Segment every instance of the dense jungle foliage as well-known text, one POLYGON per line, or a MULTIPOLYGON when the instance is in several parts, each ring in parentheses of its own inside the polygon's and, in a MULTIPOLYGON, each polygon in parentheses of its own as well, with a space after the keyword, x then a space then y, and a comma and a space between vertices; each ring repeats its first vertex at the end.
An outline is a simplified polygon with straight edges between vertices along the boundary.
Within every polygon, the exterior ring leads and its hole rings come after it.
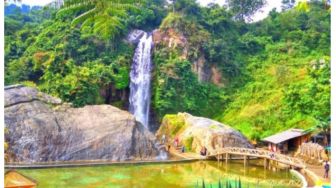
POLYGON ((246 5, 246 10, 240 8, 236 0, 230 0, 227 7, 214 4, 202 8, 195 0, 176 0, 174 4, 166 4, 164 0, 146 0, 132 7, 122 6, 118 9, 106 9, 92 13, 96 21, 84 16, 86 12, 103 7, 88 5, 84 8, 63 8, 61 11, 46 7, 41 10, 34 10, 29 13, 18 12, 5 16, 5 85, 20 83, 38 88, 43 91, 58 97, 79 107, 88 104, 112 104, 127 110, 129 88, 129 72, 135 47, 123 40, 131 29, 141 29, 149 32, 156 28, 163 32, 172 31, 175 35, 187 39, 185 46, 170 47, 163 43, 156 45, 153 54, 154 66, 152 88, 152 110, 158 121, 167 113, 187 112, 196 115, 214 118, 239 130, 250 138, 257 140, 278 131, 292 127, 309 128, 329 120, 330 114, 330 7, 326 1, 312 1, 295 5, 290 1, 284 1, 283 10, 279 12, 272 10, 266 19, 256 22, 250 22, 254 13, 264 5, 265 1, 258 0, 246 5), (204 72, 206 79, 201 79, 194 69, 195 63, 201 60, 204 64, 204 72))

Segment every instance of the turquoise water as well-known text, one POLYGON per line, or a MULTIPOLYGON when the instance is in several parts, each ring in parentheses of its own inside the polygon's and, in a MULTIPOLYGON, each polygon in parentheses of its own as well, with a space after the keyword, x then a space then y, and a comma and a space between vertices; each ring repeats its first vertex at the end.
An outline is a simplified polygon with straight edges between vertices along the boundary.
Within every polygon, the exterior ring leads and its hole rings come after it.
POLYGON ((300 187, 300 182, 287 171, 269 171, 260 166, 254 165, 252 161, 246 169, 240 162, 232 162, 228 164, 222 163, 215 161, 198 161, 196 162, 174 163, 155 164, 129 165, 111 165, 86 167, 64 168, 33 169, 19 170, 22 173, 34 179, 38 182, 38 187, 45 188, 71 187, 69 188, 86 187, 90 188, 97 187, 113 187, 128 188, 132 187, 139 188, 162 188, 195 187, 200 187, 203 179, 207 188, 211 184, 213 188, 218 187, 218 181, 223 182, 240 179, 242 183, 242 187, 280 187, 289 188, 300 187))

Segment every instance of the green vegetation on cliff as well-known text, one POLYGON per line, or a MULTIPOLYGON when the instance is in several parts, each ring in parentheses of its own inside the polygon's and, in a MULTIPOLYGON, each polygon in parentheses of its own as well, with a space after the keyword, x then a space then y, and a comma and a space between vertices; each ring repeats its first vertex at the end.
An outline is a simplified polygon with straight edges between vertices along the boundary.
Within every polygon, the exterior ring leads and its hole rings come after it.
POLYGON ((118 48, 113 49, 113 46, 101 41, 91 34, 84 34, 77 28, 72 28, 69 19, 57 19, 55 20, 47 20, 42 24, 37 27, 33 28, 26 25, 13 36, 6 37, 6 60, 6 72, 5 83, 9 84, 27 81, 33 82, 43 91, 61 98, 67 101, 72 102, 77 106, 81 106, 85 104, 95 104, 104 103, 104 101, 100 96, 99 91, 112 84, 118 89, 125 89, 128 85, 128 74, 131 56, 133 52, 131 47, 121 41, 120 40, 118 48), (18 59, 16 53, 22 53, 18 59))
MULTIPOLYGON (((5 53, 5 84, 12 84, 21 83, 32 86, 37 86, 40 90, 61 98, 65 101, 71 102, 76 106, 82 106, 88 104, 98 104, 107 103, 122 107, 126 107, 128 102, 127 94, 129 82, 129 71, 134 51, 132 46, 126 43, 123 39, 130 27, 137 27, 141 25, 143 29, 155 27, 166 12, 156 5, 161 3, 159 0, 154 3, 144 1, 142 6, 146 6, 141 13, 136 14, 132 13, 128 14, 127 20, 123 20, 123 32, 114 33, 114 37, 108 40, 105 39, 112 33, 101 33, 105 31, 99 30, 89 24, 85 26, 78 27, 74 24, 73 19, 76 15, 81 15, 83 10, 77 9, 69 9, 65 11, 59 11, 49 8, 32 12, 28 14, 18 13, 6 16, 5 53), (154 13, 160 11, 160 14, 155 18, 154 13), (20 23, 16 20, 22 20, 20 23)), ((125 13, 119 10, 118 14, 125 13)))
POLYGON ((200 7, 195 0, 176 0, 173 5, 164 5, 163 0, 145 0, 130 10, 125 6, 117 11, 104 9, 94 14, 98 22, 77 19, 86 11, 90 11, 91 7, 82 8, 58 12, 49 8, 25 14, 19 12, 5 17, 5 84, 22 83, 35 86, 43 91, 61 98, 78 106, 107 103, 126 108, 128 103, 129 72, 135 47, 123 41, 125 37, 131 29, 156 30, 153 35, 155 46, 153 57, 152 108, 159 122, 164 115, 185 111, 195 115, 213 118, 238 129, 250 138, 257 139, 291 127, 309 128, 321 122, 327 122, 330 114, 330 6, 324 1, 315 0, 308 3, 300 3, 295 7, 286 4, 282 12, 271 11, 266 19, 253 23, 246 23, 254 12, 263 6, 263 1, 258 1, 254 4, 248 4, 245 9, 239 9, 237 2, 232 0, 229 7, 214 5, 200 7), (116 19, 115 23, 102 21, 97 18, 105 18, 104 14, 116 19))
POLYGON ((306 129, 327 121, 330 115, 330 9, 322 3, 316 1, 309 4, 301 5, 280 13, 273 10, 266 19, 259 22, 248 24, 232 20, 232 14, 224 8, 215 5, 210 8, 201 8, 201 14, 193 14, 183 11, 169 14, 162 22, 160 30, 168 36, 175 35, 175 38, 186 38, 187 44, 169 48, 168 44, 156 46, 154 63, 157 65, 156 84, 154 88, 154 107, 160 116, 167 113, 175 113, 179 111, 186 111, 198 115, 215 118, 239 130, 252 139, 259 139, 279 131, 294 127, 306 129), (206 77, 203 82, 196 80, 203 76, 192 68, 194 65, 204 58, 205 63, 200 66, 210 79, 206 77), (217 75, 212 71, 215 69, 219 70, 220 83, 213 78, 217 75))
POLYGON ((280 14, 273 11, 270 13, 269 17, 261 22, 250 25, 249 31, 241 38, 247 47, 246 66, 247 75, 249 75, 249 81, 232 96, 232 101, 221 116, 217 118, 239 129, 247 135, 255 139, 264 137, 278 131, 293 127, 304 128, 308 128, 316 125, 321 121, 327 121, 330 116, 330 27, 330 12, 326 10, 322 4, 309 4, 310 10, 308 11, 293 9, 280 14))
POLYGON ((154 93, 153 102, 153 106, 160 118, 161 117, 168 113, 173 113, 186 111, 196 115, 210 116, 217 113, 216 110, 226 103, 224 91, 212 84, 199 82, 196 75, 191 70, 192 63, 187 60, 182 60, 177 57, 172 57, 172 54, 167 54, 162 50, 157 50, 155 53, 154 61, 157 68, 155 74, 155 80, 153 89, 154 93), (166 59, 168 55, 170 58, 166 59))

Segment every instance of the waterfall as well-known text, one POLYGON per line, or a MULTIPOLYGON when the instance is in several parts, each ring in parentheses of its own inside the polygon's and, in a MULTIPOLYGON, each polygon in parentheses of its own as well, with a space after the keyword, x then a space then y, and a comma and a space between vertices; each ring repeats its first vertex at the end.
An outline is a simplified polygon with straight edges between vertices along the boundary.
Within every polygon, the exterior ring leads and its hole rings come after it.
POLYGON ((131 80, 130 87, 130 95, 129 99, 130 105, 129 111, 135 116, 136 120, 140 122, 148 129, 149 116, 150 100, 151 95, 150 94, 151 72, 152 67, 151 60, 152 36, 151 34, 144 33, 139 42, 134 54, 132 68, 131 66, 130 79, 131 80))

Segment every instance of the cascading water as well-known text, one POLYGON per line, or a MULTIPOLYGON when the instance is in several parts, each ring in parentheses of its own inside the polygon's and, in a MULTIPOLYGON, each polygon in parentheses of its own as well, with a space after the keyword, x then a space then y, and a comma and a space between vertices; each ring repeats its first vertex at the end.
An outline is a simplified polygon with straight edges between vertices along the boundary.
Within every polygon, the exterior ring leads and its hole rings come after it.
MULTIPOLYGON (((151 34, 144 33, 138 43, 133 59, 133 63, 131 68, 130 77, 131 82, 130 85, 130 95, 129 99, 130 105, 129 111, 134 115, 137 120, 143 124, 145 128, 149 129, 148 125, 149 121, 150 98, 151 96, 150 92, 151 80, 151 75, 152 65, 151 58, 152 38, 151 34)), ((160 152, 158 156, 157 155, 157 160, 165 160, 169 157, 165 150, 163 145, 156 143, 156 147, 160 152)))
POLYGON ((152 67, 151 60, 152 36, 151 34, 144 33, 139 42, 134 54, 132 67, 131 68, 130 77, 131 81, 130 86, 130 95, 129 99, 130 105, 129 111, 134 115, 136 119, 140 122, 148 129, 149 116, 150 100, 150 94, 151 72, 152 67))

